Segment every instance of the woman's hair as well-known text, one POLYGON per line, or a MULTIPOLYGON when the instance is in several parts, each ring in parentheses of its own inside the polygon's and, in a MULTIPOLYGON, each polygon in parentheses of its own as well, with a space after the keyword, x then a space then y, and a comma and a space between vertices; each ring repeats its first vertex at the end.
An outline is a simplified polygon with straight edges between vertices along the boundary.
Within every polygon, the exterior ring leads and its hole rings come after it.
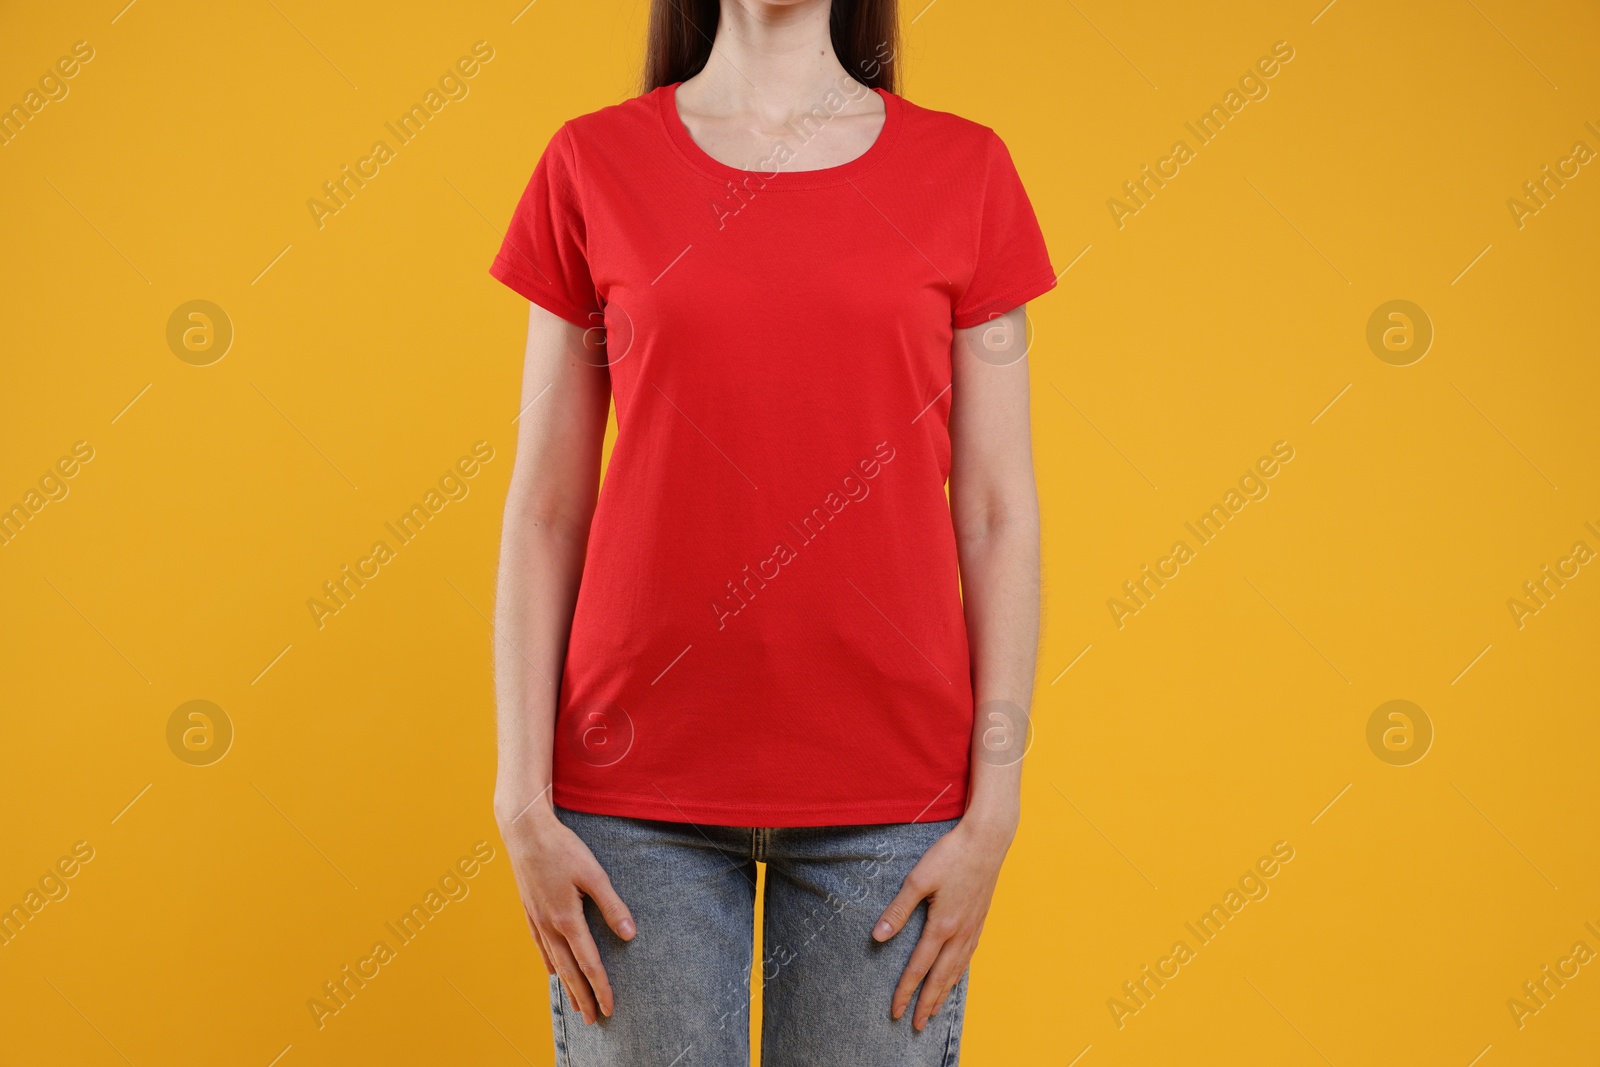
MULTIPOLYGON (((659 87, 688 79, 703 69, 709 57, 719 21, 720 0, 652 0, 642 91, 647 93, 659 87)), ((899 48, 898 0, 831 0, 830 33, 836 57, 855 80, 868 87, 898 92, 896 56, 899 48)))

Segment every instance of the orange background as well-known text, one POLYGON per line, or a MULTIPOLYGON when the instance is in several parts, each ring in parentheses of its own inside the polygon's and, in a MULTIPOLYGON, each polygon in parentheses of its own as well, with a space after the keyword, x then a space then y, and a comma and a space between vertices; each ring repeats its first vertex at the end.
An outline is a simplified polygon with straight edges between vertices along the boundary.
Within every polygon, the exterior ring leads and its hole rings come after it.
MULTIPOLYGON (((974 967, 964 1061, 977 1064, 1575 1064, 1593 1061, 1600 1036, 1600 966, 1586 965, 1520 1027, 1506 1002, 1582 942, 1600 952, 1595 703, 1600 574, 1587 564, 1521 626, 1506 603, 1581 542, 1600 551, 1593 319, 1600 178, 1583 164, 1522 224, 1506 203, 1582 142, 1600 151, 1596 10, 1580 3, 1242 4, 938 3, 906 7, 906 96, 993 125, 1009 143, 1050 243, 1062 286, 1032 307, 1036 442, 1046 538, 1047 616, 1023 823, 974 967), (1209 545, 1185 531, 1280 440, 1295 453, 1209 545), (1281 840, 1294 854, 1209 945, 1185 930, 1281 840), (1294 54, 1209 145, 1186 130, 1281 40, 1294 54), (1426 354, 1368 347, 1368 318, 1391 299, 1420 307, 1435 333, 1426 354), (1426 756, 1367 743, 1373 711, 1397 698, 1418 706, 1433 735, 1426 756), (1106 603, 1182 538, 1195 556, 1120 628, 1106 603), (1108 202, 1182 138, 1195 156, 1119 228, 1108 202), (1195 957, 1120 1026, 1108 1002, 1182 938, 1195 957)), ((79 440, 94 454, 0 551, 2 907, 18 903, 81 840, 94 854, 0 951, 1 1063, 551 1063, 545 986, 489 811, 494 765, 489 631, 498 526, 511 460, 526 306, 485 272, 540 149, 562 120, 627 96, 643 46, 644 3, 313 6, 300 0, 226 6, 115 0, 0 12, 0 103, 19 101, 78 40, 94 55, 0 152, 8 253, 0 262, 0 507, 20 502, 79 440), (480 440, 495 458, 321 630, 305 605, 480 440), (479 40, 494 49, 468 88, 319 229, 306 205, 479 40), (482 840, 495 851, 430 925, 319 1031, 306 1003, 482 840), (224 358, 197 367, 168 347, 168 318, 197 298, 218 304, 235 332, 224 358), (221 761, 192 766, 167 741, 174 709, 196 699, 220 706, 234 735, 221 761)))

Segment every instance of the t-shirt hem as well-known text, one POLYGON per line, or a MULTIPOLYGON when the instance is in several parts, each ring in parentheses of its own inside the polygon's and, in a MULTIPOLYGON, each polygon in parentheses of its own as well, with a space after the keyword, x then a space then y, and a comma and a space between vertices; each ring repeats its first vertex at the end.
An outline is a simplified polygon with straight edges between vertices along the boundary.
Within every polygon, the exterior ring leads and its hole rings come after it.
POLYGON ((497 255, 488 272, 492 276, 525 298, 575 325, 586 328, 598 325, 593 317, 598 312, 594 309, 582 308, 564 301, 544 290, 534 278, 511 260, 503 255, 497 255))
POLYGON ((994 315, 1007 312, 1054 289, 1058 283, 1053 273, 1037 277, 1025 284, 1005 292, 969 310, 955 314, 952 321, 955 328, 962 329, 982 324, 994 315))
POLYGON ((690 800, 670 800, 660 795, 604 793, 558 786, 551 791, 556 806, 586 813, 701 825, 776 828, 923 823, 959 818, 965 812, 966 793, 947 791, 934 802, 925 806, 898 801, 877 801, 865 804, 788 805, 707 803, 690 800))

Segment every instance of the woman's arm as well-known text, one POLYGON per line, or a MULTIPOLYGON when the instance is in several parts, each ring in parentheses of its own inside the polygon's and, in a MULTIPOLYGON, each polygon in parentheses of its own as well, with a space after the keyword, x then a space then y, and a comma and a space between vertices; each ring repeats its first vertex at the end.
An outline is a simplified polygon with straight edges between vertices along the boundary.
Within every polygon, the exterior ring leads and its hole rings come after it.
POLYGON ((973 667, 975 718, 969 801, 966 817, 1004 831, 1008 843, 1020 817, 1021 761, 1025 751, 1040 628, 1040 522, 1033 467, 1025 308, 1020 307, 985 325, 957 332, 953 363, 951 506, 961 571, 964 607, 973 667))
POLYGON ((597 491, 610 391, 603 346, 588 332, 531 303, 517 447, 503 524, 496 615, 495 667, 499 748, 494 807, 532 930, 548 971, 559 974, 576 1010, 592 1023, 597 1010, 612 1013, 612 994, 583 914, 582 895, 592 897, 617 935, 629 940, 635 932, 631 917, 589 849, 555 817, 550 793, 557 697, 597 491))
POLYGON ((1021 760, 1026 748, 1039 630, 1040 600, 1040 531, 1032 459, 1024 308, 1018 308, 981 326, 956 331, 952 354, 952 384, 950 501, 958 551, 973 676, 975 713, 968 807, 957 827, 928 850, 911 872, 873 931, 880 942, 898 933, 922 899, 929 899, 928 921, 892 999, 891 1015, 900 1018, 919 982, 923 983, 912 1025, 921 1030, 962 975, 976 947, 1004 859, 1020 819, 1021 760))

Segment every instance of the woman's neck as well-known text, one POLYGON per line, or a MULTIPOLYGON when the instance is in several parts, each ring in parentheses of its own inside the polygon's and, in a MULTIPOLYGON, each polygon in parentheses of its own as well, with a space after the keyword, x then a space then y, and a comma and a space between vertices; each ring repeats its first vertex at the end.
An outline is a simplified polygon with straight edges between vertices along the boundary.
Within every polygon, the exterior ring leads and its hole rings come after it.
POLYGON ((709 60, 703 70, 684 83, 682 94, 700 114, 752 114, 776 125, 794 114, 798 102, 816 100, 850 85, 850 76, 834 53, 829 26, 830 0, 799 0, 793 3, 774 3, 763 0, 722 0, 718 26, 709 60))

